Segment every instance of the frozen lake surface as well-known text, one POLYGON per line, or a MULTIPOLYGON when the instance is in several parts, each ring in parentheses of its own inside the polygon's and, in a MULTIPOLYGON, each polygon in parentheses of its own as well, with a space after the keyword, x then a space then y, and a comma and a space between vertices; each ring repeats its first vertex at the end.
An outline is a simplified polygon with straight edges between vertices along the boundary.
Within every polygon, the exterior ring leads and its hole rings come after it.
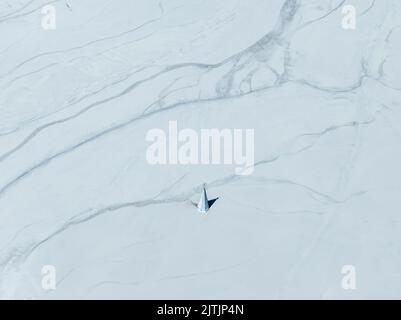
POLYGON ((401 298, 401 2, 397 0, 119 0, 0 0, 0 299, 340 299, 401 298), (157 128, 168 131, 169 121, 176 121, 180 129, 254 129, 254 169, 251 175, 235 175, 236 164, 184 165, 151 165, 146 159, 148 131, 157 128), (194 204, 199 200, 204 182, 210 199, 219 198, 205 215, 198 212, 194 204))

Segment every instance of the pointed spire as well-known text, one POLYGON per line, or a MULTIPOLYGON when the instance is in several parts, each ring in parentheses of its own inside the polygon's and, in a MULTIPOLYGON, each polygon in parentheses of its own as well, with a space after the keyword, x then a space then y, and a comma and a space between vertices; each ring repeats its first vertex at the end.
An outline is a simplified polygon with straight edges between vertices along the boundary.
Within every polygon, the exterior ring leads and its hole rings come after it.
POLYGON ((198 207, 198 211, 202 213, 206 213, 209 209, 209 204, 205 187, 205 185, 204 183, 202 193, 200 199, 200 200, 197 207, 198 207))

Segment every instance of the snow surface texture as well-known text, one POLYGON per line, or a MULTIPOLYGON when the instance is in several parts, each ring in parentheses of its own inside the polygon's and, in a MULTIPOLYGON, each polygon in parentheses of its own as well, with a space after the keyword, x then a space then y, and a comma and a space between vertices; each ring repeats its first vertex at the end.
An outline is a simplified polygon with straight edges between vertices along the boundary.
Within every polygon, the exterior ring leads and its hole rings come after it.
POLYGON ((315 298, 320 299, 401 298, 401 138, 401 1, 397 0, 153 0, 0 0, 0 297, 7 299, 116 298, 129 299, 167 298, 254 299, 315 298), (148 165, 146 133, 153 128, 167 129, 169 120, 176 120, 180 128, 253 128, 255 132, 255 170, 251 176, 236 176, 232 165, 148 165), (198 201, 204 182, 210 198, 220 197, 207 214, 199 214, 193 203, 198 201), (43 30, 41 7, 49 3, 56 8, 57 30, 43 30), (341 269, 345 264, 356 267, 356 290, 343 290, 341 269), (342 28, 342 7, 349 4, 356 7, 356 30, 342 28), (47 264, 56 267, 56 290, 44 290, 42 270, 47 264))

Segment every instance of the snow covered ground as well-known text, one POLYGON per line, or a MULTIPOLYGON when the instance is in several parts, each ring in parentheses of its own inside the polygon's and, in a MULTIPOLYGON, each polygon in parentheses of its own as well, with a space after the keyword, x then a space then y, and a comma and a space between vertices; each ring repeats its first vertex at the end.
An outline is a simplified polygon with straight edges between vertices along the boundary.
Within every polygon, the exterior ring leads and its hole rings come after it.
POLYGON ((393 0, 111 0, 0 0, 0 298, 7 299, 206 299, 318 299, 401 298, 401 1, 393 0), (154 127, 166 130, 171 119, 182 129, 225 128, 255 129, 255 170, 250 176, 235 176, 234 165, 150 165, 146 158, 146 133, 154 127), (206 215, 198 213, 192 202, 198 201, 204 182, 210 198, 220 197, 206 215), (351 4, 356 10, 355 29, 344 28, 344 7, 351 4), (354 268, 355 288, 344 288, 343 265, 354 268), (50 11, 41 9, 47 5, 55 9, 56 30, 42 28, 50 11), (45 286, 49 275, 45 266, 54 266, 55 290, 45 286))

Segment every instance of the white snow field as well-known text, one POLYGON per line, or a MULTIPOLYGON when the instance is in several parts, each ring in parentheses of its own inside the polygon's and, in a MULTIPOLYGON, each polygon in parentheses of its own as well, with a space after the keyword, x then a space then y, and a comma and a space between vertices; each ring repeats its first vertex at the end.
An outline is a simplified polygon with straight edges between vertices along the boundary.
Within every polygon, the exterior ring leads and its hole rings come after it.
POLYGON ((0 299, 401 299, 401 0, 89 0, 0 0, 0 299), (179 129, 254 129, 255 167, 251 175, 235 175, 235 164, 186 165, 180 164, 150 165, 146 158, 146 133, 155 127, 167 131, 169 121, 177 121, 179 129), (204 182, 210 199, 220 197, 205 215, 192 204, 199 200, 204 182), (355 29, 347 26, 347 8, 355 8, 355 29), (56 25, 49 30, 48 19, 54 11, 56 25))

